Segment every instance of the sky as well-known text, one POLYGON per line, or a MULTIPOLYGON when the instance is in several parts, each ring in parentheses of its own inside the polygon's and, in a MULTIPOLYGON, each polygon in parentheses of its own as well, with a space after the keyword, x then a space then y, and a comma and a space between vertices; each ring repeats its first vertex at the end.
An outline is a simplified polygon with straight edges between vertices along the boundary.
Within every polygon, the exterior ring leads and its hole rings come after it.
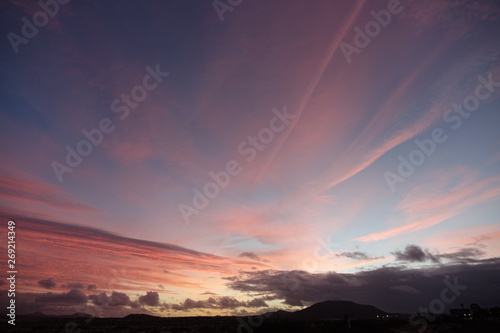
MULTIPOLYGON (((500 113, 500 4, 488 1, 415 0, 339 1, 315 0, 223 1, 32 1, 11 0, 0 3, 2 41, 0 71, 0 225, 2 262, 7 262, 8 221, 15 221, 16 245, 16 301, 18 313, 68 314, 82 311, 103 317, 142 313, 161 316, 240 315, 285 309, 293 311, 324 300, 347 300, 376 306, 385 311, 412 313, 440 301, 446 310, 475 302, 484 307, 499 305, 500 242, 500 113), (443 289, 455 294, 442 300, 443 289)), ((8 304, 8 284, 4 277, 0 282, 2 304, 8 304)))

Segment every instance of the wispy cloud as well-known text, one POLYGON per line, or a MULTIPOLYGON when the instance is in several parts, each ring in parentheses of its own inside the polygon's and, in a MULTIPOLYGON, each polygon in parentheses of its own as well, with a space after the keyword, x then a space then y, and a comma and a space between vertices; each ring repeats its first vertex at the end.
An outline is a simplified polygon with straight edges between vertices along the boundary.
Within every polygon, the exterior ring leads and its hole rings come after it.
POLYGON ((471 171, 458 168, 454 170, 442 170, 435 174, 433 181, 426 184, 419 185, 409 192, 403 200, 397 205, 396 210, 402 214, 403 218, 399 218, 398 222, 399 226, 383 231, 356 238, 357 240, 365 242, 376 241, 427 228, 445 221, 464 212, 466 209, 480 204, 489 202, 500 196, 499 180, 495 177, 481 180, 477 180, 477 173, 471 171))

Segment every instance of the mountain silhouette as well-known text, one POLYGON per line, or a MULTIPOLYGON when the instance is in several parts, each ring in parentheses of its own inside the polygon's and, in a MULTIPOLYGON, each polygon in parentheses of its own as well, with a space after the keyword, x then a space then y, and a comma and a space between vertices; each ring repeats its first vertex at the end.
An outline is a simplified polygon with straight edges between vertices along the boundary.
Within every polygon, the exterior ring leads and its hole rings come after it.
POLYGON ((161 317, 145 314, 130 314, 126 316, 125 315, 124 319, 138 321, 157 320, 163 318, 161 317))
POLYGON ((326 301, 314 304, 304 309, 293 312, 289 312, 280 310, 269 315, 276 319, 288 319, 311 320, 334 319, 343 319, 347 316, 352 319, 364 319, 377 318, 377 316, 383 316, 389 314, 371 305, 364 305, 349 301, 326 301))
MULTIPOLYGON (((278 320, 286 319, 297 320, 315 320, 344 319, 346 315, 351 319, 368 319, 377 318, 377 316, 384 316, 389 314, 373 306, 358 304, 351 301, 331 301, 331 300, 314 304, 304 309, 292 312, 281 310, 274 312, 268 312, 263 316, 278 320)), ((88 318, 93 316, 85 313, 76 313, 69 315, 48 315, 41 312, 35 312, 35 313, 19 315, 23 318, 88 318)), ((162 317, 145 314, 129 314, 122 319, 140 322, 144 322, 162 320, 162 317)))
POLYGON ((18 315, 19 317, 24 318, 74 318, 85 318, 94 317, 91 315, 86 313, 78 312, 73 314, 67 315, 51 315, 40 312, 33 312, 35 313, 23 314, 18 315))

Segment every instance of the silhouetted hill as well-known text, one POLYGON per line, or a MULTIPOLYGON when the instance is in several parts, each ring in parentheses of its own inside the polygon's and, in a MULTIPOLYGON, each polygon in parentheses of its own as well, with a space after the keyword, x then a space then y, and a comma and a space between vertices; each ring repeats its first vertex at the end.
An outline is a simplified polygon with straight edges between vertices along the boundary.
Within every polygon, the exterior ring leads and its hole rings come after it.
POLYGON ((293 312, 289 312, 280 310, 270 315, 272 318, 279 319, 291 319, 310 320, 333 319, 344 319, 347 314, 352 319, 365 319, 376 318, 378 314, 379 316, 386 315, 387 313, 371 305, 363 305, 348 301, 324 301, 313 305, 304 309, 293 312))
POLYGON ((90 314, 78 312, 70 315, 51 315, 40 312, 33 312, 35 313, 26 314, 22 314, 18 315, 18 318, 64 318, 62 319, 67 318, 73 319, 80 318, 88 318, 92 316, 90 314))
POLYGON ((67 318, 85 318, 94 317, 91 315, 86 313, 78 312, 76 313, 75 313, 66 317, 67 318))
POLYGON ((148 320, 159 320, 163 318, 161 317, 160 317, 144 314, 130 314, 126 316, 125 315, 124 319, 131 320, 143 321, 148 320))
MULTIPOLYGON (((421 326, 413 327, 406 316, 393 316, 371 305, 363 305, 348 301, 324 301, 295 312, 280 310, 273 312, 269 312, 257 319, 255 315, 246 317, 232 316, 168 317, 164 318, 145 314, 131 314, 121 318, 94 318, 87 320, 90 315, 83 313, 76 313, 69 315, 49 315, 39 312, 16 316, 16 326, 7 323, 8 317, 0 318, 0 332, 69 332, 68 328, 72 328, 71 332, 99 333, 106 332, 110 333, 119 332, 170 332, 174 333, 187 332, 210 333, 216 332, 273 333, 285 332, 290 333, 313 333, 336 332, 371 333, 404 332, 416 332, 421 326), (348 322, 343 319, 348 315, 352 322, 348 322), (352 325, 352 329, 348 330, 348 325, 352 325)), ((500 322, 497 318, 468 320, 441 315, 432 322, 427 322, 428 328, 434 332, 495 333, 500 332, 500 322)))
POLYGON ((26 314, 22 314, 18 315, 18 317, 35 318, 43 318, 49 316, 41 312, 33 312, 35 313, 26 314))

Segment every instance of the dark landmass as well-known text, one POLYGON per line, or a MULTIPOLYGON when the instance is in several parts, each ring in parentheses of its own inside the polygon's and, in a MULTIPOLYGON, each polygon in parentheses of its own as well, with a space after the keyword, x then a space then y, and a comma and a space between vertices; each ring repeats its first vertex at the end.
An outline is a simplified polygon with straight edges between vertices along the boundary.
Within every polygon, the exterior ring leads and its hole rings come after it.
POLYGON ((77 313, 70 315, 47 315, 39 312, 16 316, 15 326, 8 324, 4 318, 0 324, 0 332, 41 332, 74 333, 96 332, 153 333, 230 333, 262 333, 269 332, 276 333, 283 332, 290 333, 301 332, 322 333, 341 332, 360 333, 364 332, 375 333, 379 332, 396 333, 424 332, 473 332, 496 333, 500 332, 500 318, 494 318, 475 320, 454 318, 448 315, 441 315, 432 322, 425 321, 425 328, 421 322, 410 324, 409 315, 387 313, 371 305, 362 305, 348 301, 325 301, 295 312, 289 312, 281 310, 256 316, 238 317, 231 316, 199 317, 171 317, 165 318, 142 314, 130 314, 123 318, 97 318, 85 313, 77 313))
POLYGON ((88 318, 92 315, 90 315, 86 313, 82 313, 80 312, 69 315, 51 315, 45 314, 41 312, 33 312, 35 313, 17 315, 16 318, 19 319, 73 319, 84 318, 88 318))
POLYGON ((307 308, 294 312, 279 311, 270 315, 273 318, 287 318, 301 320, 316 320, 339 319, 345 319, 346 314, 351 319, 376 319, 378 315, 379 317, 388 315, 389 314, 371 305, 362 305, 349 301, 327 301, 323 302, 317 303, 307 308))

